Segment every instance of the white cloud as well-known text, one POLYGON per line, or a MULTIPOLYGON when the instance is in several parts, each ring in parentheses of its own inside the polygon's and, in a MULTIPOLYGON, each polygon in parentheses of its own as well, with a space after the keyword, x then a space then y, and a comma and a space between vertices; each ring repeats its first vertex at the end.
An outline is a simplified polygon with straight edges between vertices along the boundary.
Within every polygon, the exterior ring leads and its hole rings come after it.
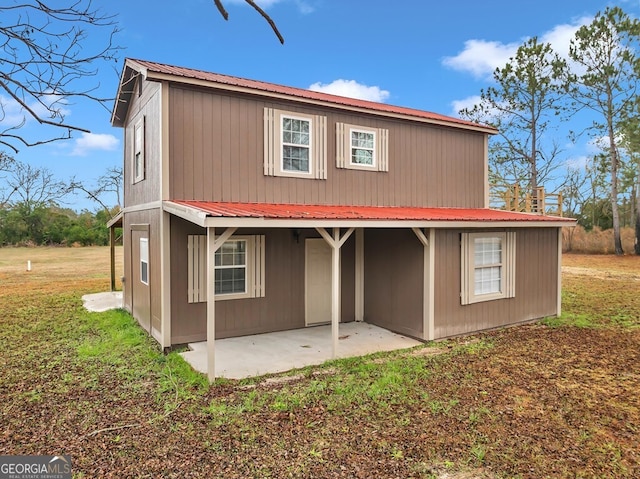
MULTIPOLYGON (((478 79, 489 78, 496 68, 504 66, 515 54, 519 46, 526 41, 526 37, 516 42, 506 43, 477 39, 473 39, 465 41, 463 50, 455 56, 445 57, 442 61, 443 65, 458 71, 468 72, 478 79)), ((553 49, 562 57, 567 58, 570 40, 581 26, 590 23, 593 18, 584 16, 577 19, 570 23, 558 25, 538 36, 541 42, 550 43, 553 49)))
POLYGON ((470 109, 477 104, 481 103, 481 98, 479 95, 475 95, 459 100, 455 100, 451 102, 452 108, 452 113, 456 116, 458 116, 460 111, 464 109, 470 109))
MULTIPOLYGON (((34 101, 28 105, 31 110, 42 119, 57 121, 71 114, 71 111, 65 107, 66 101, 58 95, 49 94, 41 97, 41 102, 34 101), (52 112, 57 112, 56 118, 52 118, 52 112)), ((0 95, 0 106, 2 110, 0 113, 0 120, 3 128, 10 128, 19 126, 24 122, 25 124, 30 121, 34 120, 33 116, 18 103, 15 99, 0 95)))
POLYGON ((561 24, 542 34, 539 38, 543 43, 550 43, 553 49, 562 57, 567 59, 569 50, 570 41, 574 36, 576 32, 581 26, 589 24, 593 19, 593 17, 585 17, 580 18, 569 24, 561 24))
POLYGON ((458 55, 451 57, 446 57, 442 60, 444 65, 455 70, 471 73, 474 77, 479 78, 489 77, 497 67, 505 65, 508 61, 515 53, 520 43, 517 42, 505 44, 495 41, 489 41, 473 39, 465 41, 464 48, 458 55))
MULTIPOLYGON (((268 10, 273 6, 279 3, 283 3, 287 1, 291 1, 296 5, 298 9, 301 13, 306 14, 312 13, 315 9, 313 5, 309 1, 301 0, 255 0, 255 3, 259 6, 264 10, 268 10)), ((246 0, 226 0, 230 4, 240 4, 247 5, 246 0)))
POLYGON ((583 155, 581 156, 571 157, 565 161, 565 168, 572 170, 582 170, 586 168, 590 161, 590 157, 583 155))
POLYGON ((324 84, 317 82, 310 86, 309 90, 337 95, 364 100, 379 102, 384 102, 389 98, 390 92, 377 86, 370 86, 364 85, 352 80, 337 79, 330 83, 324 84))
POLYGON ((0 95, 0 103, 2 111, 0 118, 3 129, 8 128, 15 127, 21 124, 25 119, 25 115, 20 105, 14 99, 0 95))
POLYGON ((100 134, 86 133, 82 132, 82 137, 75 139, 74 147, 71 153, 74 156, 86 156, 89 152, 97 150, 106 151, 113 151, 118 147, 120 142, 115 136, 108 134, 100 134))

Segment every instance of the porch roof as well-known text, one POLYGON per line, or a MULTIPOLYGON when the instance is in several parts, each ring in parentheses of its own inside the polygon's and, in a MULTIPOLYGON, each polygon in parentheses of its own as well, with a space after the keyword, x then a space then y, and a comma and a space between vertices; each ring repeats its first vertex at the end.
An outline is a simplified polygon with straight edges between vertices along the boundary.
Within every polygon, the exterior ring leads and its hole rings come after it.
POLYGON ((228 226, 247 227, 256 226, 289 227, 315 227, 319 226, 344 227, 430 227, 436 228, 501 226, 502 227, 558 227, 575 225, 575 219, 527 213, 514 212, 484 208, 434 208, 382 206, 278 204, 263 203, 210 202, 190 200, 173 200, 164 202, 164 210, 202 226, 228 226))

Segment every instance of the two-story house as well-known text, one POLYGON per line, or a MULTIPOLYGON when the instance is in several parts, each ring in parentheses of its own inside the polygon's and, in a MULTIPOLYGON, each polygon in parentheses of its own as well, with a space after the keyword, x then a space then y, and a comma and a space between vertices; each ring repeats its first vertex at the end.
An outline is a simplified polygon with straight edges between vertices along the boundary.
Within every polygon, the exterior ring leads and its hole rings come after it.
POLYGON ((496 132, 493 128, 433 113, 128 58, 124 64, 111 124, 124 128, 124 206, 122 219, 125 251, 124 305, 163 347, 207 339, 209 376, 213 378, 215 339, 331 323, 333 347, 337 348, 340 322, 364 321, 423 340, 443 338, 560 314, 561 227, 574 223, 568 219, 488 209, 488 137, 496 132))

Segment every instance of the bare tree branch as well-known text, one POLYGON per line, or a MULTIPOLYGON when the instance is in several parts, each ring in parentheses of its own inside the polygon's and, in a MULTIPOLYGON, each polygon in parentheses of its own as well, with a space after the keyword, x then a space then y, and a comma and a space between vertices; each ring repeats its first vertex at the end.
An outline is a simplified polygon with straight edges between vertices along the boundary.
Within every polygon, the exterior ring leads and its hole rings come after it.
POLYGON ((228 13, 224 7, 220 0, 214 0, 214 2, 218 10, 224 19, 224 20, 228 20, 228 13))
POLYGON ((76 100, 87 100, 100 104, 109 112, 112 100, 98 94, 100 83, 92 80, 97 76, 103 65, 117 61, 120 48, 114 42, 114 36, 118 31, 114 16, 102 13, 99 9, 93 7, 92 0, 72 0, 58 1, 52 6, 49 1, 37 0, 28 0, 0 8, 0 86, 9 97, 0 96, 0 116, 3 128, 0 132, 0 142, 17 153, 19 145, 31 146, 69 138, 72 131, 88 131, 85 127, 64 122, 68 107, 76 100), (45 127, 36 134, 28 134, 22 129, 31 118, 45 127), (101 46, 94 48, 87 43, 88 36, 103 40, 93 43, 101 46), (51 133, 63 128, 67 134, 51 133))
POLYGON ((284 44, 284 39, 274 22, 267 13, 252 0, 244 0, 252 7, 268 22, 275 34, 278 38, 281 44, 284 44))
POLYGON ((112 218, 114 209, 108 206, 104 197, 106 195, 115 195, 117 203, 117 210, 121 209, 121 200, 123 176, 122 168, 116 167, 111 167, 101 176, 97 180, 97 185, 92 188, 72 177, 68 185, 69 192, 80 191, 85 194, 87 198, 95 202, 105 211, 109 218, 112 218))
POLYGON ((59 201, 69 193, 69 189, 67 184, 56 179, 54 175, 46 168, 35 167, 25 163, 14 160, 8 169, 8 175, 6 179, 6 183, 10 192, 2 204, 11 204, 16 202, 10 202, 11 197, 15 196, 17 202, 22 204, 28 213, 32 212, 36 207, 50 205, 59 201))
MULTIPOLYGON (((248 4, 264 18, 268 23, 277 37, 281 44, 284 44, 284 39, 272 18, 258 5, 256 4, 254 0, 243 0, 248 4)), ((221 0, 214 0, 214 3, 222 17, 227 21, 229 17, 228 13, 224 7, 221 0)))

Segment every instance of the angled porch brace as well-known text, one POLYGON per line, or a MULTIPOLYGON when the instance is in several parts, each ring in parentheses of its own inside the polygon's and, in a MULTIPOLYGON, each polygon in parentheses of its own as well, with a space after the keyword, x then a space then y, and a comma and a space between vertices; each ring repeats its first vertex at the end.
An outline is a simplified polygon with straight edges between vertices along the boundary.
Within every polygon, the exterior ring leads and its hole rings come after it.
POLYGON ((233 234, 238 228, 228 228, 216 239, 215 232, 215 228, 207 227, 207 323, 207 373, 209 381, 215 380, 215 253, 233 234))
POLYGON ((332 249, 332 293, 331 297, 332 307, 331 321, 332 331, 332 358, 336 358, 337 354, 339 335, 340 305, 341 300, 340 291, 340 250, 342 246, 354 231, 353 227, 348 229, 344 235, 340 236, 340 228, 333 228, 333 237, 328 233, 325 228, 316 227, 317 232, 322 236, 332 249))
POLYGON ((435 307, 434 309, 435 293, 435 229, 430 228, 428 238, 421 228, 413 227, 412 230, 423 245, 424 251, 423 284, 424 284, 423 297, 423 339, 431 340, 435 339, 434 323, 435 307))

